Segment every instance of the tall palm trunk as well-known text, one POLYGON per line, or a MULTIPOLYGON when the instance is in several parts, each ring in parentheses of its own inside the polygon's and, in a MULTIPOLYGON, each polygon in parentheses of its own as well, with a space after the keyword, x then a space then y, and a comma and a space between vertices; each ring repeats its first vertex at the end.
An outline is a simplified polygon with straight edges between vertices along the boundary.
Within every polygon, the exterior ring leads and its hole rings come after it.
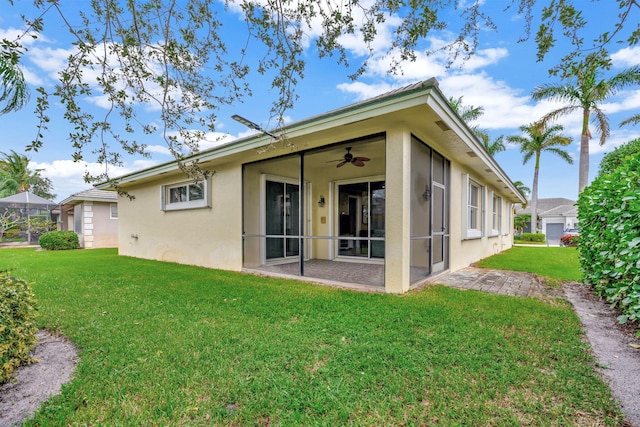
POLYGON ((589 174, 589 142, 591 137, 588 126, 590 113, 590 109, 583 109, 583 122, 580 146, 579 173, 579 193, 581 193, 588 184, 589 174))
POLYGON ((537 233, 537 212, 538 190, 538 181, 541 151, 536 151, 536 155, 535 162, 533 182, 531 196, 531 205, 532 209, 531 220, 531 233, 537 233))

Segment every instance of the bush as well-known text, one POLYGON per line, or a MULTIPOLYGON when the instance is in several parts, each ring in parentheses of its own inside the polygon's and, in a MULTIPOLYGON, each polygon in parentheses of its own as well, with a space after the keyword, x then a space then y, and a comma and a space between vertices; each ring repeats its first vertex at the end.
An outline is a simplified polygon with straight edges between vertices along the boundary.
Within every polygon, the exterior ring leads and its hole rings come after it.
POLYGON ((580 262, 586 282, 592 284, 597 292, 623 313, 618 320, 623 323, 640 319, 640 190, 640 153, 624 159, 617 169, 611 173, 598 176, 581 194, 577 203, 579 220, 581 232, 578 246, 580 253, 580 262))
POLYGON ((560 242, 562 246, 571 247, 575 247, 577 246, 579 237, 576 235, 565 235, 560 238, 560 242))
POLYGON ((640 138, 629 142, 618 147, 611 152, 604 155, 604 156, 600 163, 598 176, 613 173, 627 157, 640 153, 640 138))
POLYGON ((52 250, 62 250, 75 249, 79 248, 79 242, 77 234, 72 231, 51 231, 41 235, 39 239, 39 244, 43 249, 52 250))
POLYGON ((518 240, 521 240, 529 242, 545 242, 546 238, 545 234, 539 233, 522 233, 519 237, 518 235, 518 240))
POLYGON ((13 372, 18 366, 32 361, 30 351, 38 340, 35 336, 37 329, 35 321, 36 307, 34 296, 30 284, 22 280, 10 277, 6 271, 0 271, 0 383, 4 383, 10 379, 13 372))

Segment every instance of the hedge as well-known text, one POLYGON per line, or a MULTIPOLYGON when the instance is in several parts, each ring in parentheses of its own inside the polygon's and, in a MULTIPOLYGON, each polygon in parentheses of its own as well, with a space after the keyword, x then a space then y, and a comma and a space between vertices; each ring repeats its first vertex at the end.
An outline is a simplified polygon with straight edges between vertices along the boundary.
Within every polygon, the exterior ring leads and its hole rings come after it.
POLYGON ((35 334, 38 328, 35 321, 36 311, 36 304, 30 284, 22 280, 9 276, 7 271, 0 271, 0 384, 10 380, 12 374, 17 367, 32 362, 30 352, 37 341, 35 334))
POLYGON ((599 176, 580 194, 577 204, 579 221, 581 233, 578 242, 581 268, 586 282, 593 285, 597 293, 605 297, 607 301, 623 313, 618 319, 623 323, 640 319, 640 153, 633 156, 625 158, 613 172, 599 176))
POLYGON ((72 231, 50 231, 52 232, 47 232, 41 235, 39 239, 39 244, 43 249, 52 250, 62 250, 75 249, 79 248, 79 242, 77 234, 72 231))
POLYGON ((531 242, 545 242, 546 238, 545 234, 539 233, 522 233, 521 235, 517 236, 517 239, 520 240, 531 242))

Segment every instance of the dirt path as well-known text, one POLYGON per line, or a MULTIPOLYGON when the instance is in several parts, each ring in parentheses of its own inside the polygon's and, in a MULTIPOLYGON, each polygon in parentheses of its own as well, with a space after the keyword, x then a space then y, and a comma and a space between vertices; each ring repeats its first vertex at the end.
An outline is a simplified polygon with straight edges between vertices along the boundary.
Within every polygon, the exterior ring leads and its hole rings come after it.
POLYGON ((615 312, 603 301, 599 299, 590 292, 589 288, 576 283, 566 283, 564 287, 566 298, 573 306, 584 326, 585 333, 604 376, 609 383, 614 397, 619 401, 629 423, 633 426, 640 427, 640 349, 632 347, 640 344, 640 339, 636 338, 631 331, 627 331, 618 324, 615 312))
POLYGON ((0 427, 18 426, 25 420, 31 417, 43 402, 51 396, 59 393, 62 385, 71 379, 77 360, 77 349, 66 338, 41 330, 36 335, 39 341, 32 354, 40 362, 19 368, 15 373, 15 380, 4 384, 0 386, 0 427))

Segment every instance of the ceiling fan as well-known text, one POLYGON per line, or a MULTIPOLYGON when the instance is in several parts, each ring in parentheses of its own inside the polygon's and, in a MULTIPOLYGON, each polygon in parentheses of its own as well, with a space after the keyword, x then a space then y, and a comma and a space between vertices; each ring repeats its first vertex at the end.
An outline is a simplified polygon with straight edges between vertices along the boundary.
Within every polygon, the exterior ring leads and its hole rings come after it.
POLYGON ((335 166, 339 168, 343 166, 347 163, 350 163, 357 167, 361 167, 365 166, 365 162, 371 160, 366 157, 357 157, 350 153, 352 147, 346 147, 347 152, 342 159, 330 161, 331 162, 340 162, 335 166))

